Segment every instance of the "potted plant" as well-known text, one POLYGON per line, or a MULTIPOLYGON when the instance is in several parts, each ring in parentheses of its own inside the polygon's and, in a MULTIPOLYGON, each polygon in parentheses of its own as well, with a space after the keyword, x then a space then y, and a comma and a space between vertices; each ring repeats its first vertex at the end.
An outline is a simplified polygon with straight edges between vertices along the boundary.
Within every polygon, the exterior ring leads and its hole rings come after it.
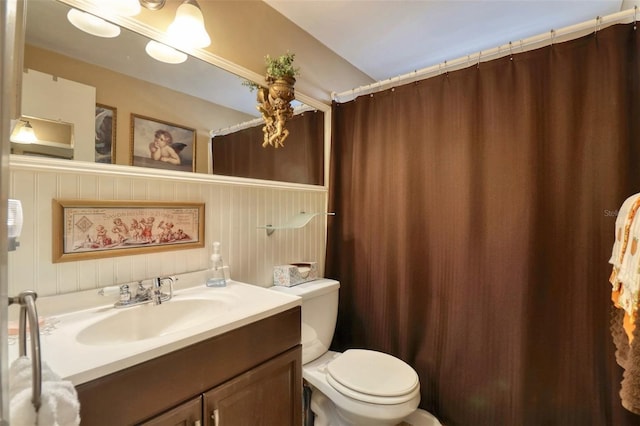
POLYGON ((293 66, 293 62, 296 54, 288 52, 287 53, 273 59, 269 54, 265 58, 265 63, 267 67, 266 74, 266 79, 269 84, 270 95, 274 98, 289 102, 295 98, 294 85, 296 81, 295 77, 299 74, 299 69, 293 66))
POLYGON ((288 52, 276 58, 271 58, 270 55, 266 55, 265 59, 265 63, 267 67, 267 78, 278 79, 282 78, 295 80, 295 76, 299 75, 299 69, 293 66, 295 55, 296 54, 288 52))

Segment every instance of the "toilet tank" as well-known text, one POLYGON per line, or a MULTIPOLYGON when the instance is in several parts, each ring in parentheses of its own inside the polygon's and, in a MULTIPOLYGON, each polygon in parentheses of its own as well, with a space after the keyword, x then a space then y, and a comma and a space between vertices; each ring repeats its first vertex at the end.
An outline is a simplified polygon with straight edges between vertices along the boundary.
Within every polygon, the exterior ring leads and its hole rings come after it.
POLYGON ((316 359, 328 351, 334 334, 337 319, 340 282, 334 280, 326 279, 319 279, 290 287, 278 286, 270 287, 274 290, 301 297, 302 325, 302 363, 305 364, 316 359))

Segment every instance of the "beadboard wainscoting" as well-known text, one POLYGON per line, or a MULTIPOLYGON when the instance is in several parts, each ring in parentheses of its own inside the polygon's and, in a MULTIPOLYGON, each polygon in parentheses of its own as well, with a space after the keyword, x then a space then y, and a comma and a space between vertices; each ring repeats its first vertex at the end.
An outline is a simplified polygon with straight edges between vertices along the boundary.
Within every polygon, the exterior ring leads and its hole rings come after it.
POLYGON ((206 269, 209 265, 212 241, 220 241, 224 262, 229 265, 232 279, 266 287, 272 284, 273 266, 302 261, 317 261, 320 276, 324 273, 327 220, 336 220, 330 216, 317 216, 304 228, 278 230, 269 236, 260 226, 284 224, 298 212, 327 212, 327 191, 324 187, 252 180, 133 167, 73 162, 32 157, 10 156, 10 198, 22 200, 24 223, 17 250, 9 253, 9 295, 33 288, 41 297, 94 289, 163 275, 178 274, 206 269), (205 247, 201 248, 59 263, 52 263, 52 202, 54 198, 65 199, 205 202, 205 247))

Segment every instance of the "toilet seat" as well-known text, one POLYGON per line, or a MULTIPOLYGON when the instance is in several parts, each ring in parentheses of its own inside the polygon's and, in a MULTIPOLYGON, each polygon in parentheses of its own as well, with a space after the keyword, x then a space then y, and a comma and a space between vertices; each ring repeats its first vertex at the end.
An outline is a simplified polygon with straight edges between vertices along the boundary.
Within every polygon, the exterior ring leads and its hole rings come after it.
POLYGON ((419 378, 414 369, 404 362, 388 354, 369 350, 349 349, 326 365, 326 380, 335 389, 344 395, 357 400, 374 404, 390 405, 403 403, 413 398, 419 390, 419 378))

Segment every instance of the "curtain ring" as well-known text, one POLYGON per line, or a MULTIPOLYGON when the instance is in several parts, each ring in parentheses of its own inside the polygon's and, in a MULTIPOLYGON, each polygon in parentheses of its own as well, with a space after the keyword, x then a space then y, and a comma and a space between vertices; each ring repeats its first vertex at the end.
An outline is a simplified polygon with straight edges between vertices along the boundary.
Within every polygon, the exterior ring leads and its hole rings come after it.
POLYGON ((513 61, 513 56, 512 43, 513 42, 509 41, 509 45, 510 57, 510 61, 513 61))
POLYGON ((597 16, 596 19, 594 31, 594 34, 597 36, 598 31, 600 30, 600 26, 601 18, 600 16, 597 16))
POLYGON ((479 53, 478 51, 478 58, 477 65, 477 69, 479 69, 479 67, 481 59, 481 52, 482 54, 481 50, 479 53))
POLYGON ((551 45, 553 46, 555 42, 555 39, 556 33, 554 29, 553 28, 550 32, 551 41, 551 45))
POLYGON ((638 5, 634 6, 634 23, 633 27, 634 31, 635 31, 637 27, 636 22, 637 24, 637 15, 638 5))
POLYGON ((447 78, 449 73, 448 71, 447 62, 445 59, 444 64, 445 75, 447 78))

